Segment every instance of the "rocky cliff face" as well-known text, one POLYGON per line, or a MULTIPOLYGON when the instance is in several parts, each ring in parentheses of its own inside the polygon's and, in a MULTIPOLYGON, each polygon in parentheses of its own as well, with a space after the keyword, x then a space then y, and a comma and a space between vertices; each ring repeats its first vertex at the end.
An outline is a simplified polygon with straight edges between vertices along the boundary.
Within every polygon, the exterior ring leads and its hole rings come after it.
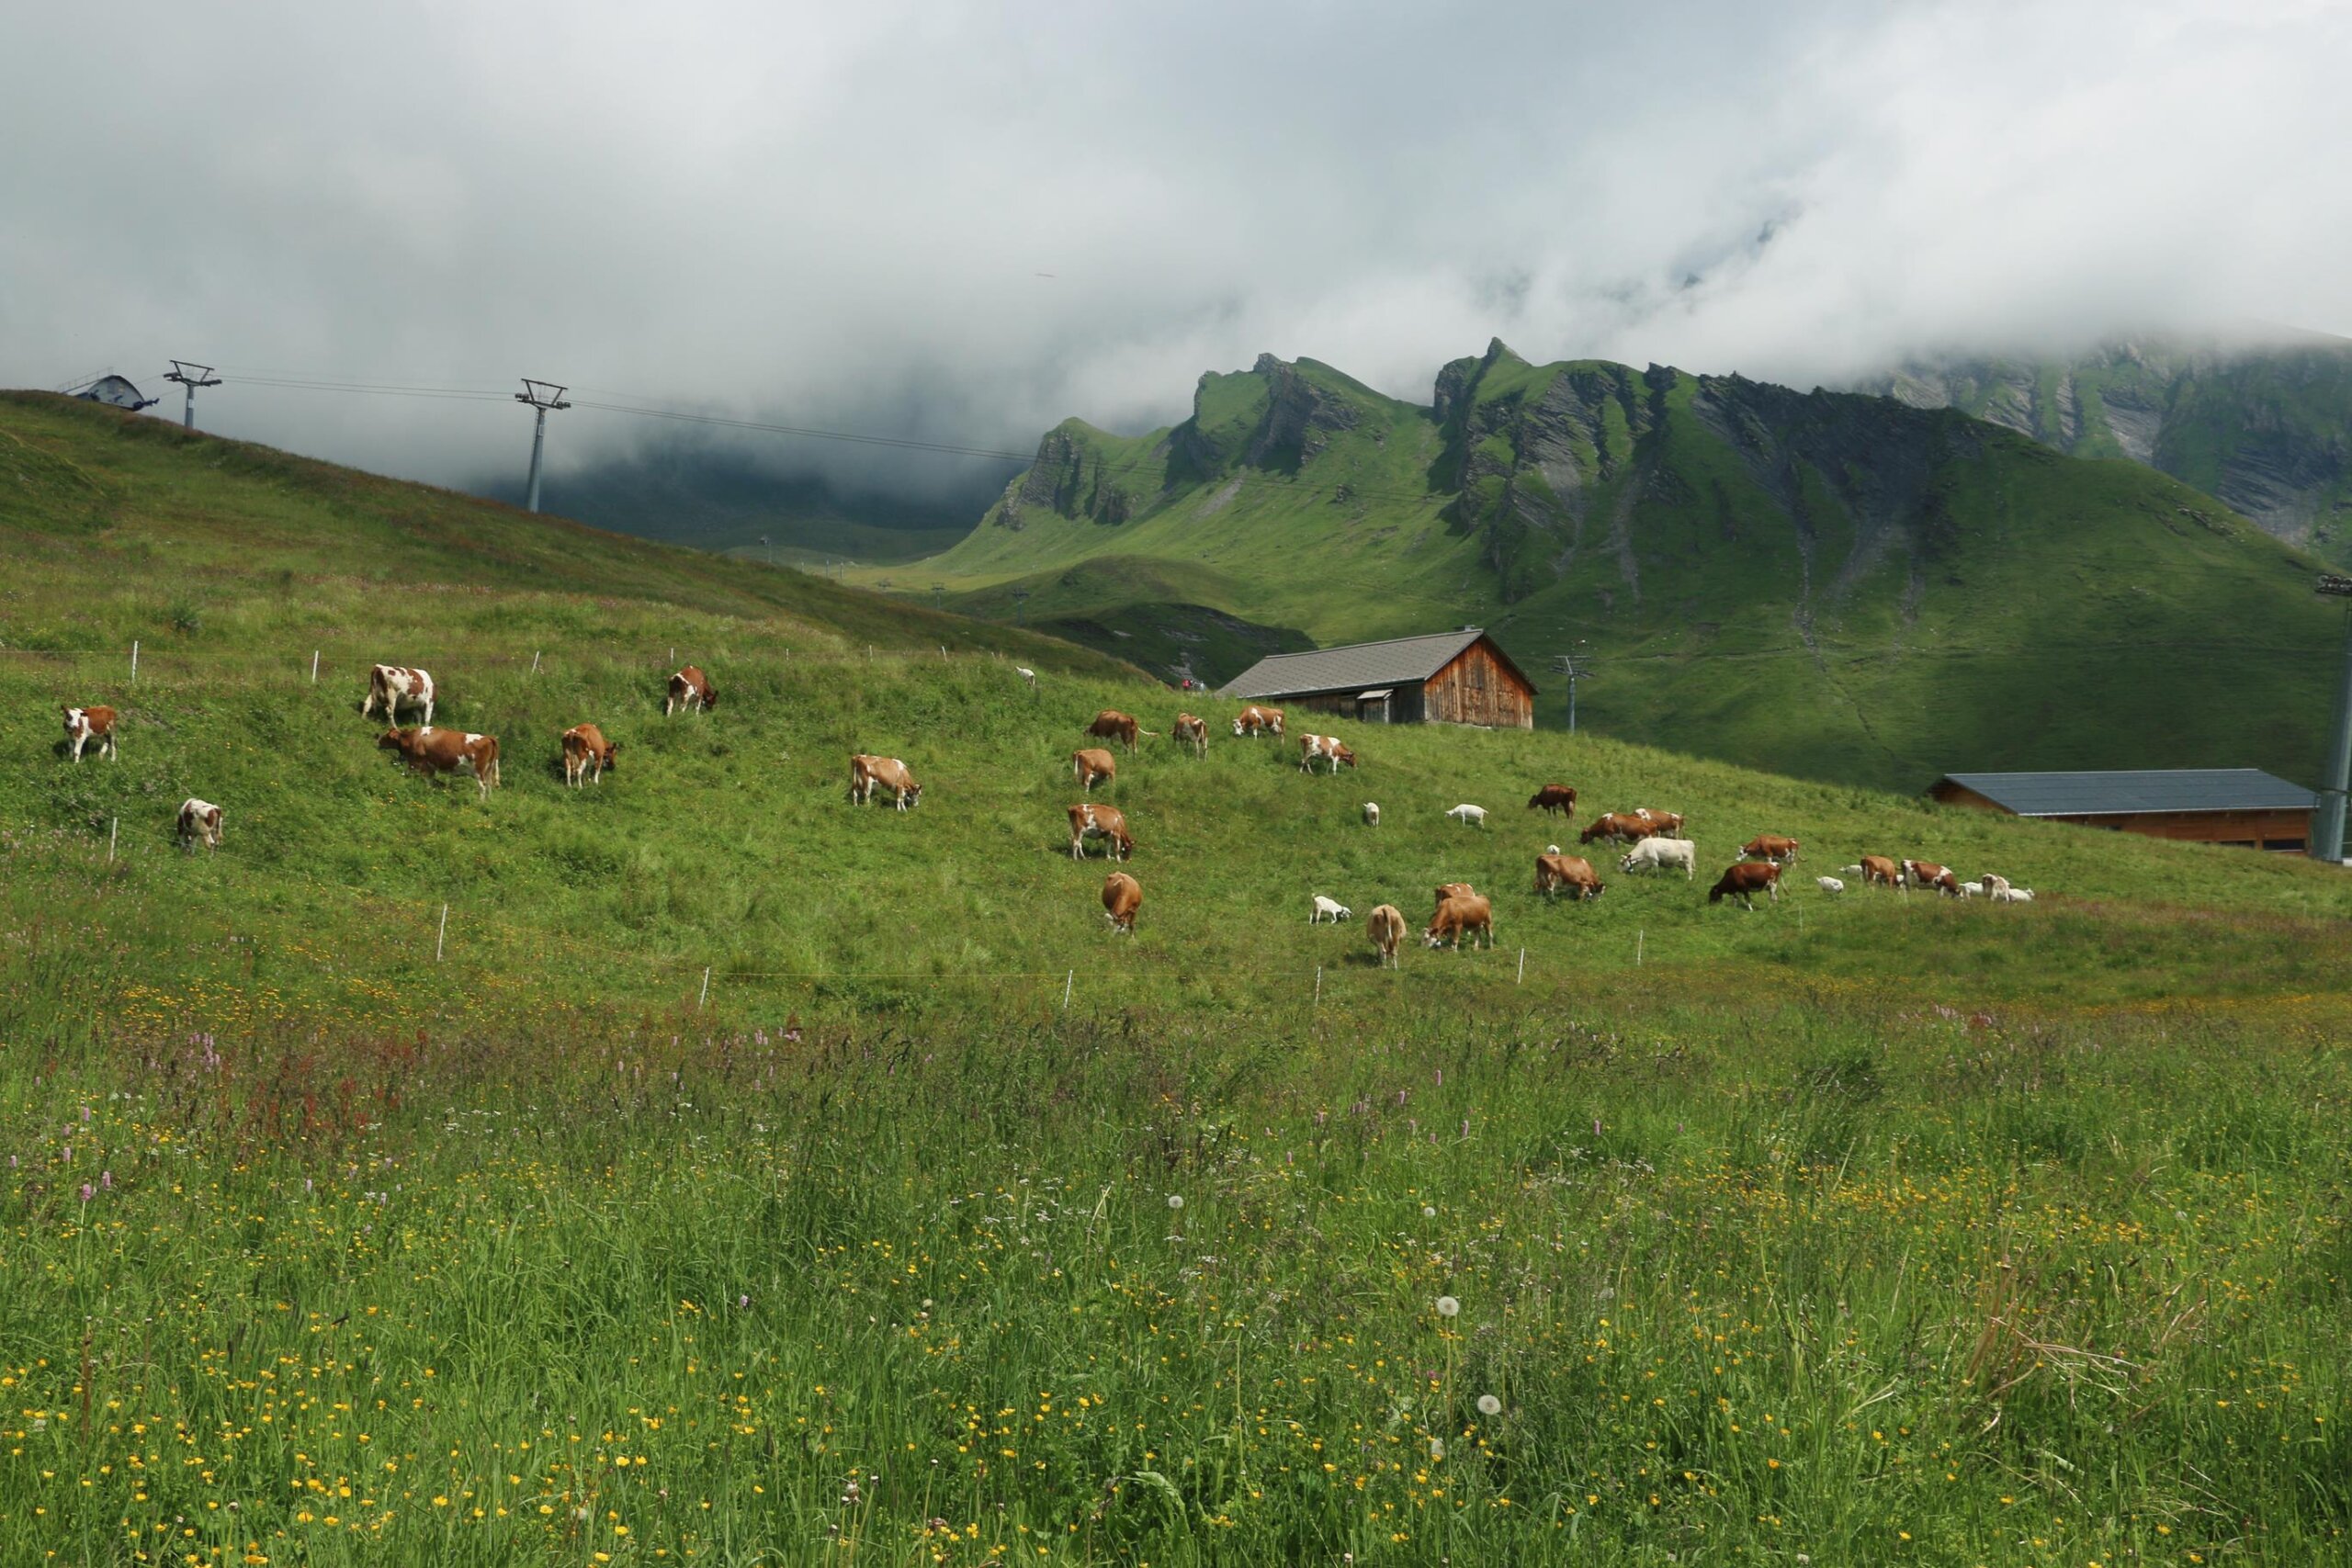
POLYGON ((982 524, 1019 530, 1035 511, 1112 525, 1126 522, 1136 511, 1138 489, 1148 495, 1156 489, 1148 474, 1140 474, 1123 465, 1105 448, 1098 432, 1072 419, 1045 434, 1031 467, 1013 480, 982 524))

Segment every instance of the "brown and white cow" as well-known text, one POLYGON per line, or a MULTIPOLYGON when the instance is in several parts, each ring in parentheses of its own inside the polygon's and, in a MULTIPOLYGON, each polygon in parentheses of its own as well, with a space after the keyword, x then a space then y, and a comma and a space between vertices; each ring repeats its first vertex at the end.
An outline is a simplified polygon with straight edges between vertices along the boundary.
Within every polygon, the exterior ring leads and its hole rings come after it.
POLYGON ((1631 844, 1659 832, 1657 826, 1637 815, 1610 812, 1597 818, 1579 834, 1579 843, 1589 844, 1600 840, 1631 844))
POLYGON ((1898 885, 1925 888, 1934 887, 1948 897, 1962 897, 1960 885, 1955 874, 1946 867, 1934 863, 1907 859, 1902 862, 1904 883, 1898 885))
POLYGON ((430 673, 423 669, 377 664, 371 667, 368 695, 363 704, 362 717, 370 717, 380 705, 387 724, 398 724, 401 706, 422 710, 424 726, 431 726, 435 703, 435 682, 430 673))
POLYGON ((1139 884, 1130 875, 1122 872, 1114 872, 1107 876, 1101 895, 1105 915, 1114 931, 1132 935, 1142 898, 1139 884))
POLYGON ((464 773, 472 776, 483 799, 500 783, 498 741, 494 737, 431 727, 388 730, 379 739, 379 748, 397 751, 413 771, 433 777, 450 773, 464 773))
POLYGON ((1134 846, 1123 813, 1114 807, 1089 803, 1068 807, 1072 858, 1083 858, 1085 841, 1098 837, 1106 840, 1106 855, 1122 863, 1131 857, 1134 846))
POLYGON ((566 784, 572 787, 580 787, 584 780, 600 784, 603 772, 616 765, 617 744, 606 739, 595 724, 581 724, 563 732, 560 742, 566 784))
POLYGON ((1379 964, 1385 967, 1399 967, 1398 948, 1407 932, 1407 923, 1400 911, 1391 905, 1383 904, 1374 908, 1367 918, 1366 931, 1375 949, 1379 964))
POLYGON ((1891 857, 1865 854, 1859 862, 1861 877, 1866 887, 1872 885, 1883 886, 1891 889, 1900 889, 1902 885, 1902 868, 1899 863, 1891 857))
POLYGON ((1543 853, 1536 856, 1534 891, 1550 897, 1566 890, 1577 900, 1597 899, 1605 888, 1591 863, 1584 858, 1558 853, 1543 853))
POLYGON ((663 710, 665 717, 677 711, 698 710, 707 712, 716 706, 717 694, 707 675, 697 666, 688 665, 669 677, 663 710))
POLYGON ((1301 771, 1312 773, 1315 761, 1329 760, 1331 772, 1334 775, 1342 764, 1352 770, 1358 764, 1354 752, 1336 737, 1307 734, 1301 737, 1301 771))
POLYGON ((72 760, 78 764, 85 747, 94 744, 110 761, 118 760, 115 739, 117 713, 112 707, 104 705, 74 706, 62 705, 65 738, 71 749, 72 760))
POLYGON ((1738 899, 1745 908, 1752 911, 1752 895, 1758 891, 1766 892, 1771 901, 1777 903, 1781 866, 1774 863, 1740 862, 1730 866, 1709 892, 1708 900, 1712 905, 1728 897, 1738 899))
POLYGON ((1577 801, 1577 792, 1573 787, 1556 784, 1545 784, 1527 803, 1530 809, 1542 809, 1550 813, 1563 814, 1569 818, 1573 818, 1577 801))
POLYGON ((1118 710, 1106 710, 1100 711, 1085 733, 1092 738, 1107 740, 1118 740, 1131 753, 1135 750, 1138 735, 1156 739, 1155 732, 1141 731, 1137 719, 1118 710))
POLYGON ((1434 890, 1435 903, 1441 907, 1451 898, 1476 897, 1473 886, 1465 882, 1439 884, 1434 890))
POLYGON ((1798 857, 1801 843, 1792 838, 1770 834, 1760 834, 1742 847, 1743 855, 1785 865, 1793 863, 1798 857))
POLYGON ((176 833, 180 847, 190 853, 199 841, 209 850, 218 850, 221 838, 222 812, 220 807, 195 797, 184 801, 178 811, 176 833))
POLYGON ((1189 713, 1180 713, 1176 719, 1171 732, 1174 739, 1181 746, 1190 750, 1196 758, 1204 758, 1207 746, 1206 739, 1207 729, 1204 720, 1189 713))
POLYGON ((1653 833, 1660 837, 1674 838, 1680 836, 1685 819, 1682 814, 1637 807, 1630 815, 1648 824, 1653 833))
POLYGON ((1434 948, 1450 943, 1458 950, 1463 934, 1472 935, 1474 948, 1478 945, 1477 938, 1483 934, 1487 947, 1492 948, 1493 939, 1490 900, 1481 896, 1471 894, 1447 899, 1440 905, 1430 926, 1423 933, 1426 945, 1434 948))
POLYGON ((1250 704, 1243 708, 1234 722, 1233 732, 1237 737, 1267 734, 1279 738, 1283 734, 1284 716, 1283 709, 1250 704))
POLYGON ((1114 782, 1116 771, 1115 760, 1108 750, 1100 749, 1081 749, 1071 753, 1074 778, 1087 793, 1098 783, 1108 784, 1114 782))
POLYGON ((854 803, 868 803, 877 789, 888 792, 898 811, 906 812, 920 803, 922 789, 902 760, 856 752, 851 756, 851 796, 854 803))

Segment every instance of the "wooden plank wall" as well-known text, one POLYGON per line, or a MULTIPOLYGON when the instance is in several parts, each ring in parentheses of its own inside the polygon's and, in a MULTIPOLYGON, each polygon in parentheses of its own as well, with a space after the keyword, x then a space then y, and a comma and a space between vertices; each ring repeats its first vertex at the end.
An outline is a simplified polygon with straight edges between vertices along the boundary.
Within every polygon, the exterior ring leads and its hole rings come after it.
POLYGON ((1473 643, 1426 683, 1424 718, 1430 721, 1527 728, 1533 728, 1533 693, 1481 642, 1473 643))

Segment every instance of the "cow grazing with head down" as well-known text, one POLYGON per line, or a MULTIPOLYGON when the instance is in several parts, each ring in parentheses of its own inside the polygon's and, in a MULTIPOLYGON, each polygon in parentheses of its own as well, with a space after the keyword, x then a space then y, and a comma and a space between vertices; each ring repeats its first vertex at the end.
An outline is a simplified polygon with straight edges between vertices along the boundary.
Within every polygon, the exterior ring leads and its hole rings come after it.
POLYGON ((1233 732, 1237 737, 1268 735, 1279 738, 1283 734, 1284 715, 1282 709, 1255 705, 1243 707, 1234 722, 1233 732))
POLYGON ((1433 948, 1450 944, 1458 950, 1464 934, 1472 936, 1474 948, 1479 944, 1477 939, 1483 935, 1487 947, 1493 947, 1490 901, 1482 896, 1467 894, 1446 899, 1437 909, 1431 922, 1423 934, 1426 945, 1433 948))
POLYGON ((1653 836, 1637 841, 1620 862, 1620 870, 1628 873, 1648 870, 1663 871, 1678 865, 1686 871, 1686 881, 1695 881, 1695 843, 1687 840, 1669 840, 1653 836))
POLYGON ((1101 896, 1106 918, 1115 931, 1132 935, 1142 898, 1139 884, 1133 877, 1123 872, 1114 872, 1106 878, 1101 896))
POLYGON ((1529 808, 1562 814, 1572 819, 1575 810, 1577 792, 1572 787, 1556 784, 1545 784, 1527 803, 1529 808))
POLYGON ((1902 886, 1902 867, 1894 858, 1875 855, 1864 855, 1855 868, 1866 887, 1875 885, 1899 890, 1902 886))
POLYGON ((1106 840, 1106 854, 1114 860, 1125 861, 1131 856, 1134 846, 1122 812, 1113 807, 1090 803, 1067 807, 1070 831, 1070 852, 1073 858, 1082 858, 1087 840, 1098 838, 1106 840))
POLYGON ((1545 853, 1536 856, 1533 891, 1549 897, 1566 890, 1577 900, 1599 899, 1605 887, 1590 863, 1584 858, 1558 853, 1545 853))
POLYGON ((1197 760, 1205 757, 1207 727, 1204 720, 1189 713, 1179 713, 1170 733, 1177 744, 1192 751, 1197 760))
POLYGON ((868 803, 877 790, 888 793, 898 811, 908 811, 920 803, 922 789, 902 760, 856 752, 851 757, 851 795, 854 804, 868 803))
POLYGON ((707 675, 697 666, 688 665, 672 675, 668 682, 663 711, 666 717, 674 712, 695 710, 707 712, 716 706, 717 694, 707 675))
POLYGON ((1794 839, 1773 834, 1759 834, 1744 846, 1741 852, 1747 856, 1782 864, 1792 863, 1798 856, 1800 842, 1794 839))
POLYGON ((1453 882, 1438 885, 1434 890, 1435 903, 1441 907, 1451 898, 1475 897, 1475 890, 1472 885, 1465 882, 1453 882))
POLYGON ((1635 814, 1604 813, 1579 834, 1580 844, 1590 844, 1598 840, 1634 844, 1660 831, 1655 825, 1635 814))
POLYGON ((1112 753, 1102 749, 1082 749, 1072 752, 1073 777, 1089 793, 1097 783, 1107 784, 1115 781, 1116 764, 1112 753))
POLYGON ((380 704, 386 723, 397 725, 400 706, 422 709, 424 726, 431 726, 435 703, 435 683, 430 672, 421 669, 377 664, 371 668, 368 694, 363 704, 362 717, 370 717, 380 704))
POLYGON ((1772 902, 1777 903, 1781 866, 1774 863, 1740 862, 1729 867, 1709 893, 1708 900, 1712 905, 1728 897, 1736 898, 1747 910, 1753 912, 1752 895, 1758 891, 1765 892, 1772 902))
POLYGON ((116 709, 103 705, 76 706, 62 705, 65 738, 71 749, 72 761, 78 763, 85 747, 94 744, 110 761, 118 760, 115 737, 117 718, 116 709))
POLYGON ((1374 908, 1367 918, 1366 930, 1374 946, 1379 964, 1385 967, 1399 967, 1398 948, 1407 932, 1407 924, 1403 916, 1394 906, 1384 903, 1374 908))
POLYGON ((571 787, 580 787, 583 782, 601 783, 602 773, 616 765, 617 744, 606 739, 595 724, 581 724, 562 732, 560 744, 566 784, 571 787))
POLYGON ((1085 733, 1092 738, 1121 742, 1129 752, 1135 751, 1138 735, 1156 738, 1155 732, 1140 731, 1137 719, 1116 710, 1101 710, 1085 733))
POLYGON ((176 832, 180 847, 190 853, 199 841, 209 850, 218 850, 221 838, 222 812, 220 807, 195 797, 185 800, 178 811, 176 832))
POLYGON ((433 778, 449 773, 466 773, 473 778, 482 799, 500 783, 498 741, 494 737, 429 727, 387 730, 379 739, 379 748, 396 751, 413 771, 433 778))
POLYGON ((1649 825, 1652 832, 1661 837, 1673 838, 1680 836, 1685 821, 1683 814, 1636 807, 1630 815, 1649 825))
POLYGON ((1942 864, 1917 860, 1907 859, 1902 862, 1902 877, 1897 886, 1906 887, 1935 888, 1948 897, 1962 897, 1957 875, 1942 864))
POLYGON ((1352 770, 1358 764, 1355 753, 1336 737, 1307 734, 1301 737, 1301 771, 1311 773, 1317 761, 1329 761, 1331 773, 1335 774, 1342 764, 1352 770))

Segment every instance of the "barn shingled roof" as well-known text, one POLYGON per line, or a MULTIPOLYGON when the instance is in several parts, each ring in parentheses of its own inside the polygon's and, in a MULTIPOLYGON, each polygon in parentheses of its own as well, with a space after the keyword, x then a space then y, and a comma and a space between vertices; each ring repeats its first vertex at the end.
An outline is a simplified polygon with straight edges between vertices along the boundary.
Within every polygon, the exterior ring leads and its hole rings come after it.
POLYGON ((1463 651, 1486 635, 1483 628, 1470 628, 1265 658, 1221 688, 1219 695, 1244 699, 1360 691, 1381 686, 1417 685, 1429 680, 1463 651))
POLYGON ((1964 773, 1945 774, 1946 781, 1962 786, 2018 815, 2028 817, 2312 809, 2314 793, 2256 768, 2086 772, 1964 773))

